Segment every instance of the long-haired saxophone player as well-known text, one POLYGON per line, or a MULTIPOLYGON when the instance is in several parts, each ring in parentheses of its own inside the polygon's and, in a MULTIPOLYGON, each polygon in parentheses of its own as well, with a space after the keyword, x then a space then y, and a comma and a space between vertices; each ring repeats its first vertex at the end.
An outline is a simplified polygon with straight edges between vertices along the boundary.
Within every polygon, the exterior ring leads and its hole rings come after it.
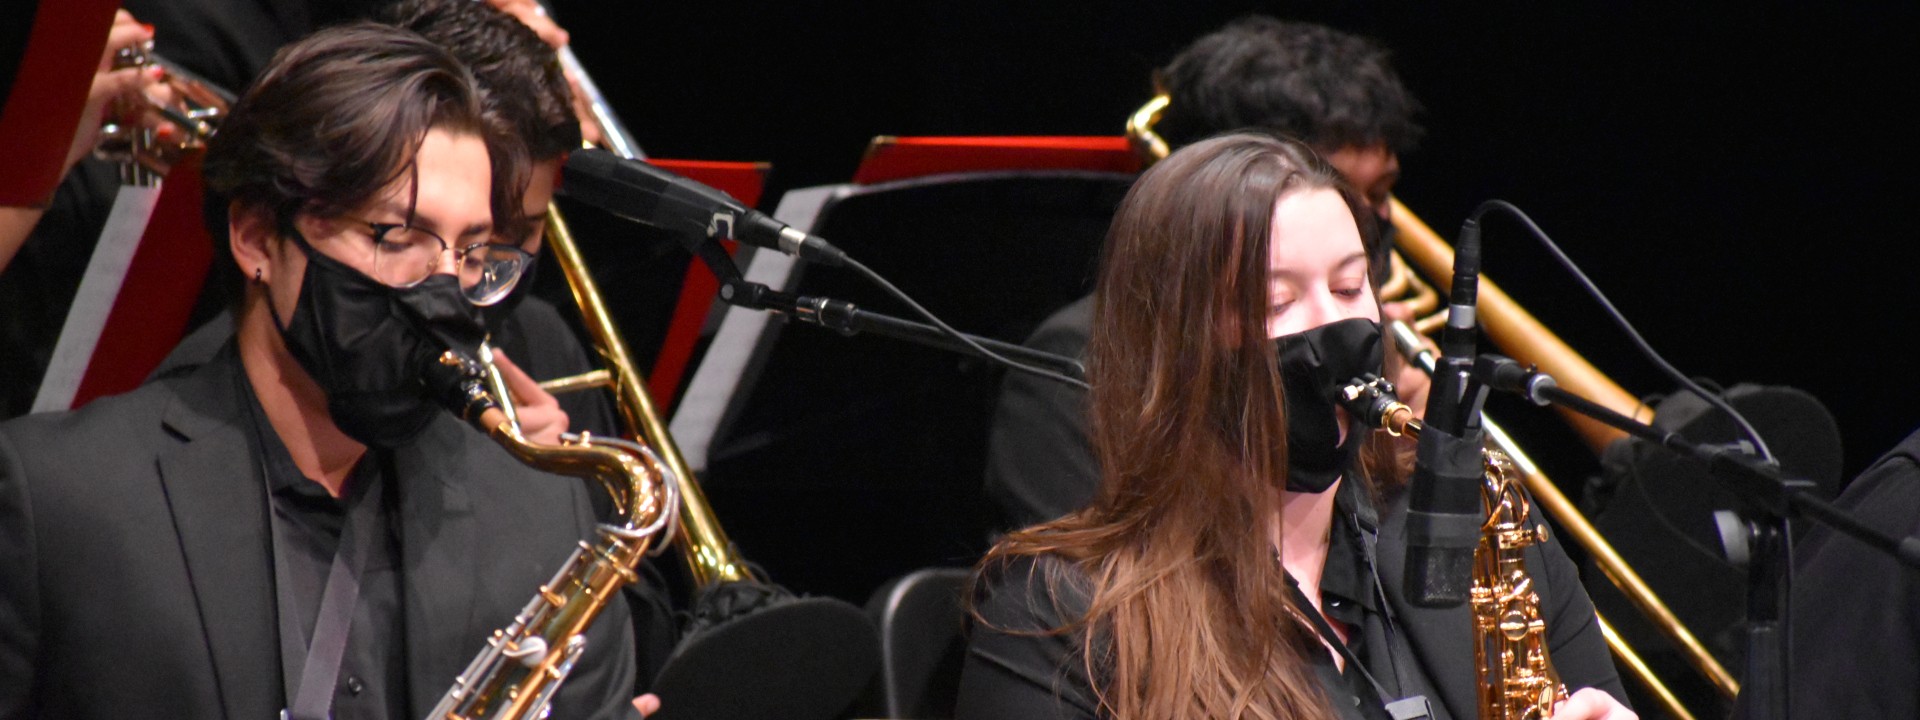
POLYGON ((1492 717, 1623 720, 1632 716, 1576 569, 1559 546, 1544 537, 1522 551, 1528 577, 1511 592, 1545 623, 1543 641, 1571 698, 1514 714, 1484 714, 1474 649, 1486 636, 1478 607, 1418 608, 1403 580, 1408 546, 1408 495, 1399 482, 1410 461, 1334 401, 1337 387, 1381 368, 1380 308, 1370 263, 1378 238, 1363 200, 1314 152, 1296 141, 1243 132, 1187 145, 1144 173, 1120 205, 1106 242, 1092 309, 1089 425, 1101 483, 1087 508, 1006 535, 983 560, 957 714, 958 718, 1332 718, 1392 720, 1492 717))
MULTIPOLYGON (((472 346, 484 334, 478 307, 509 293, 530 258, 495 230, 519 211, 507 198, 526 173, 523 151, 486 117, 469 71, 441 48, 405 30, 364 24, 328 29, 284 49, 234 108, 205 161, 208 188, 229 200, 229 248, 246 286, 238 296, 234 340, 199 369, 66 414, 26 417, 0 426, 0 641, 0 717, 270 717, 287 708, 293 717, 421 717, 493 629, 505 623, 593 526, 587 491, 575 480, 532 472, 436 406, 418 382, 420 363, 448 347, 472 346)), ((556 700, 556 717, 630 717, 634 651, 626 606, 617 598, 592 629, 587 653, 556 700)))
MULTIPOLYGON (((1400 177, 1400 156, 1413 148, 1423 132, 1414 119, 1419 105, 1392 68, 1388 52, 1373 41, 1318 24, 1253 15, 1235 20, 1193 41, 1154 74, 1154 86, 1171 99, 1155 129, 1173 150, 1215 134, 1245 128, 1256 128, 1301 140, 1323 156, 1360 195, 1370 216, 1387 232, 1391 190, 1400 177)), ((1099 479, 1087 435, 1084 392, 1022 373, 1007 374, 992 424, 984 487, 1011 528, 1051 519, 1083 506, 1093 496, 1099 479)), ((1088 343, 1092 299, 1090 295, 1052 313, 1025 343, 1033 348, 1083 358, 1088 343)), ((1416 409, 1424 408, 1425 378, 1413 371, 1392 373, 1403 400, 1416 409)), ((1374 269, 1385 272, 1391 240, 1380 243, 1374 269)), ((1390 319, 1409 319, 1394 305, 1386 306, 1390 319)), ((1400 367, 1397 354, 1389 354, 1390 369, 1400 367)))

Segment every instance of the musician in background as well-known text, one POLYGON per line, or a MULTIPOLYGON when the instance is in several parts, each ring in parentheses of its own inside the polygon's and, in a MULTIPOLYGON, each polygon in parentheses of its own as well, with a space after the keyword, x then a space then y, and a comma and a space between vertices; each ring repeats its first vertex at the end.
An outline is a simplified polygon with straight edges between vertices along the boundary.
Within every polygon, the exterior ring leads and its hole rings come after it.
MULTIPOLYGON (((1789 717, 1920 717, 1920 572, 1901 564, 1891 556, 1823 524, 1814 524, 1794 550, 1790 620, 1789 717)), ((1920 537, 1920 432, 1915 432, 1873 463, 1865 472, 1848 484, 1834 504, 1872 528, 1897 538, 1920 537)))
POLYGON ((107 43, 93 76, 79 124, 71 136, 58 138, 6 138, 5 143, 62 143, 68 147, 62 181, 42 194, 45 200, 30 206, 0 206, 0 306, 7 310, 0 314, 0 419, 24 414, 30 409, 96 239, 102 231, 118 180, 118 171, 113 162, 91 159, 104 119, 117 100, 144 103, 143 93, 153 89, 158 75, 153 69, 112 69, 114 53, 151 39, 154 31, 120 9, 109 30, 107 43))
MULTIPOLYGON (((526 158, 489 117, 467 69, 439 47, 408 31, 359 23, 325 30, 281 50, 213 139, 204 167, 209 189, 228 199, 229 256, 245 278, 233 341, 197 370, 67 413, 29 416, 0 424, 0 601, 0 717, 271 717, 290 706, 298 717, 423 717, 494 630, 508 623, 594 525, 581 482, 530 470, 430 401, 417 377, 442 347, 472 348, 484 331, 478 308, 516 281, 527 258, 496 232, 496 219, 513 220, 526 158), (483 262, 489 273, 454 276, 460 261, 483 262)), ((587 652, 557 695, 554 717, 630 717, 634 656, 627 604, 616 596, 588 632, 587 652)))
MULTIPOLYGON (((1413 119, 1418 107, 1390 65, 1387 52, 1368 40, 1319 25, 1250 15, 1194 41, 1156 74, 1155 84, 1172 98, 1156 129, 1172 150, 1218 133, 1254 127, 1303 141, 1322 155, 1364 198, 1368 219, 1389 233, 1390 191, 1400 175, 1399 155, 1412 147, 1422 132, 1413 119)), ((1024 373, 1006 375, 990 433, 985 489, 1011 527, 1053 519, 1082 506, 1093 496, 1099 475, 1086 430, 1085 392, 1024 373)), ((1088 342, 1092 300, 1090 295, 1053 313, 1026 341, 1029 347, 1070 357, 1082 357, 1088 342)), ((1424 409, 1427 378, 1389 353, 1390 375, 1411 407, 1424 409)), ((1385 274, 1391 239, 1377 247, 1373 268, 1385 274)), ((1386 309, 1390 318, 1412 320, 1406 309, 1390 304, 1386 309)))
MULTIPOLYGON (((1179 150, 1144 173, 1121 203, 1107 239, 1093 301, 1089 364, 1091 439, 1101 484, 1085 509, 1006 535, 982 561, 956 716, 963 720, 1011 718, 1345 718, 1477 718, 1473 620, 1468 605, 1438 610, 1413 606, 1402 583, 1407 552, 1405 462, 1385 433, 1360 428, 1329 397, 1347 379, 1382 368, 1378 274, 1370 271, 1380 238, 1368 204, 1305 144, 1247 132, 1205 140, 1179 150)), ((1553 718, 1633 718, 1576 568, 1554 540, 1524 550, 1553 662, 1571 694, 1553 718)))
MULTIPOLYGON (((102 124, 114 100, 142 101, 141 93, 154 85, 158 78, 158 68, 129 68, 115 69, 112 65, 114 55, 121 50, 152 39, 152 29, 137 22, 126 10, 118 10, 109 31, 107 43, 90 84, 80 123, 70 140, 64 168, 69 171, 92 152, 98 141, 102 124)), ((51 205, 56 188, 50 187, 44 192, 45 202, 29 206, 0 206, 0 271, 4 271, 39 220, 51 205)), ((44 142, 43 138, 13 138, 8 142, 44 142)))

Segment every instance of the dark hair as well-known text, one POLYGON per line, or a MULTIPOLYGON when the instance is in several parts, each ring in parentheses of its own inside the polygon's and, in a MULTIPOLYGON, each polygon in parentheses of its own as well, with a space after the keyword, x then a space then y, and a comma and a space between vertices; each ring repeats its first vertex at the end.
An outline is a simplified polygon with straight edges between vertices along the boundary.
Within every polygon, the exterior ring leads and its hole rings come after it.
POLYGON ((1236 20, 1190 44, 1155 74, 1155 84, 1172 100, 1155 129, 1173 149, 1228 130, 1257 129, 1294 137, 1323 152, 1354 146, 1384 145, 1398 154, 1413 149, 1423 131, 1412 119, 1420 108, 1390 65, 1388 52, 1372 41, 1320 25, 1255 15, 1236 20))
POLYGON ((385 11, 384 18, 390 23, 419 34, 443 48, 469 67, 482 89, 485 108, 526 144, 530 159, 548 160, 581 146, 581 129, 572 107, 572 94, 555 50, 526 25, 506 13, 477 0, 407 0, 385 11))
POLYGON ((227 252, 227 204, 269 213, 280 232, 290 232, 295 214, 305 211, 321 217, 336 216, 362 206, 411 169, 415 152, 430 129, 477 135, 486 142, 494 175, 492 206, 496 224, 520 215, 518 195, 527 171, 523 148, 483 114, 479 92, 466 67, 440 47, 412 32, 380 24, 363 22, 327 28, 281 49, 233 107, 209 145, 203 172, 209 200, 208 224, 223 256, 227 252))
POLYGON ((981 562, 988 572, 1015 558, 1054 554, 1075 562, 1091 584, 1089 609, 1058 632, 1081 631, 1082 650, 1105 716, 1171 718, 1331 716, 1303 653, 1314 651, 1312 633, 1291 601, 1265 523, 1276 514, 1286 466, 1286 421, 1277 353, 1267 334, 1271 245, 1307 239, 1272 237, 1274 207, 1281 196, 1308 189, 1336 189, 1346 202, 1365 243, 1375 242, 1365 205, 1334 169, 1302 143, 1246 132, 1205 140, 1178 150, 1146 171, 1122 201, 1108 236, 1095 295, 1089 352, 1090 437, 1103 480, 1090 506, 1061 519, 1009 534, 981 562))

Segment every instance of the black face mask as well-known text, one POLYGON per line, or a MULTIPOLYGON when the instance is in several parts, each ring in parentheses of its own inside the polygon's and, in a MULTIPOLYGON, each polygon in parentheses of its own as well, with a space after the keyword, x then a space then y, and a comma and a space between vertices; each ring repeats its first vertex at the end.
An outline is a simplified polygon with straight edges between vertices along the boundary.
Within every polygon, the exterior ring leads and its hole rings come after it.
POLYGON ((447 349, 473 356, 486 336, 478 309, 465 299, 455 277, 439 273, 407 289, 393 288, 317 251, 297 235, 293 236, 308 258, 296 307, 286 323, 269 307, 287 348, 323 390, 333 422, 343 433, 368 446, 388 448, 398 447, 418 436, 440 410, 421 375, 447 349))
POLYGON ((1284 385, 1288 464, 1286 490, 1297 492, 1317 493, 1326 491, 1351 464, 1365 433, 1361 428, 1350 428, 1345 442, 1340 441, 1336 393, 1351 380, 1365 373, 1379 374, 1383 359, 1380 325, 1372 320, 1357 318, 1339 321, 1274 339, 1284 385))

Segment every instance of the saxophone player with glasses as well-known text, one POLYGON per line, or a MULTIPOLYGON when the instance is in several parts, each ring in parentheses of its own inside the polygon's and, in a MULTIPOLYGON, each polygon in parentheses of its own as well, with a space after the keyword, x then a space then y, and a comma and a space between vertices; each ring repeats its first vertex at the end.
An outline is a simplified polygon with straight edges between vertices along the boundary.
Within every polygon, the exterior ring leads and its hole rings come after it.
MULTIPOLYGON (((228 255, 246 281, 235 302, 233 338, 205 365, 73 412, 23 417, 0 425, 0 717, 423 717, 492 631, 507 623, 595 525, 586 488, 576 479, 537 473, 442 409, 420 382, 423 366, 450 348, 471 352, 485 335, 480 307, 510 294, 532 257, 500 232, 514 216, 527 167, 523 149, 489 118, 468 69, 430 41, 396 28, 359 23, 325 30, 282 49, 238 103, 211 145, 205 166, 208 189, 226 201, 228 255)), ((587 647, 553 701, 553 717, 633 717, 634 642, 625 601, 613 596, 585 636, 587 647)))
POLYGON ((1091 503, 1079 511, 1008 534, 982 559, 971 601, 975 622, 962 672, 958 716, 966 720, 993 718, 1554 718, 1560 720, 1634 718, 1576 570, 1554 538, 1531 541, 1502 560, 1522 560, 1528 575, 1494 592, 1521 600, 1539 624, 1511 628, 1549 652, 1502 659, 1503 668, 1475 667, 1475 643, 1492 644, 1467 605, 1438 609, 1415 606, 1402 582, 1407 553, 1405 476, 1410 459, 1396 439, 1362 425, 1334 400, 1349 379, 1381 371, 1380 307, 1371 251, 1380 238, 1365 202, 1326 161, 1300 142, 1241 132, 1189 144, 1145 172, 1121 203, 1107 238, 1091 311, 1089 428, 1101 482, 1091 503), (1490 707, 1479 695, 1486 677, 1556 678, 1553 691, 1510 706, 1490 707))

